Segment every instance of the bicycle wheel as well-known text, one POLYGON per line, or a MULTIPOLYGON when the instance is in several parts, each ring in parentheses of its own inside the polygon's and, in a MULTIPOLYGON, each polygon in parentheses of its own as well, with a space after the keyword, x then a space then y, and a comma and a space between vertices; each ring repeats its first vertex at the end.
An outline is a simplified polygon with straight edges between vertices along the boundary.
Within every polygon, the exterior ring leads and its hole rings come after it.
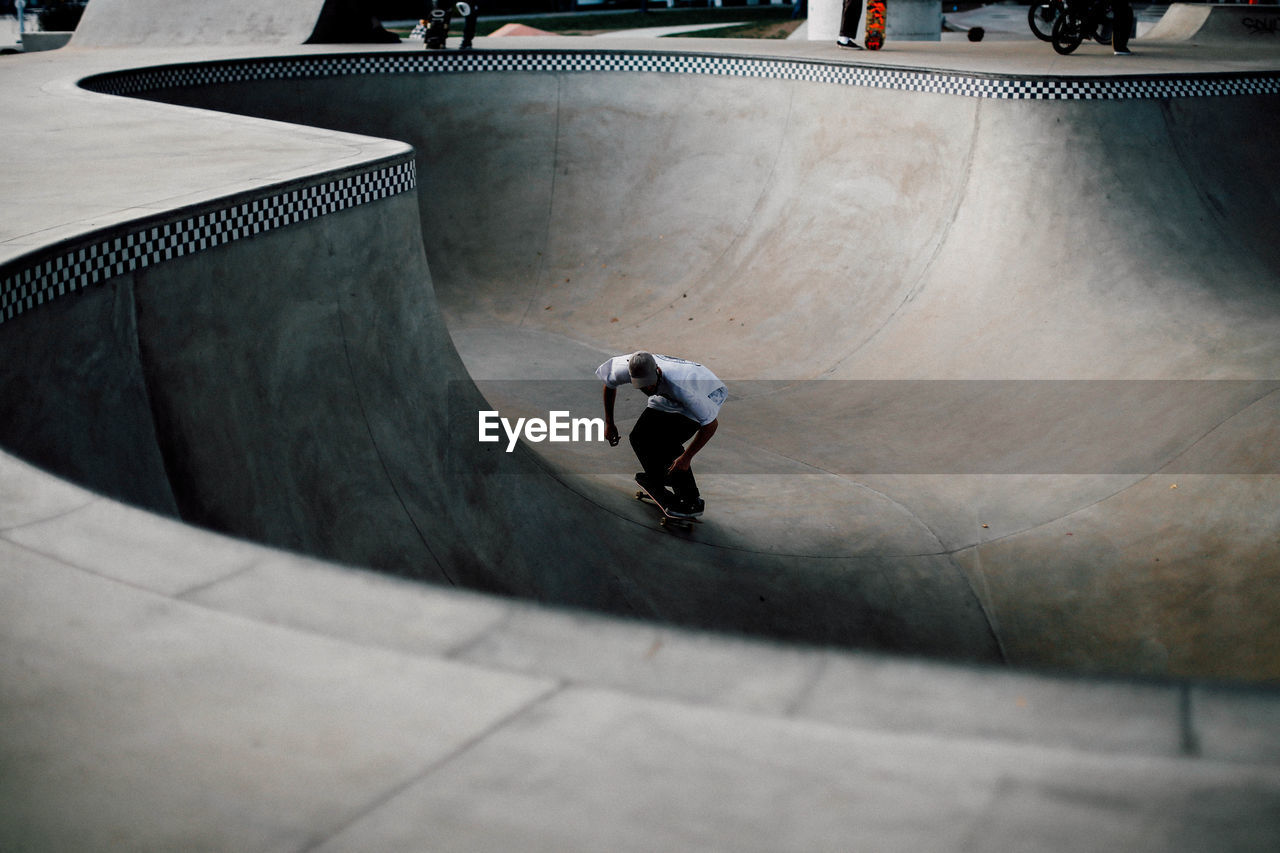
POLYGON ((1068 55, 1078 48, 1083 40, 1083 22, 1074 15, 1068 13, 1060 16, 1053 26, 1052 37, 1052 44, 1055 51, 1062 55, 1068 55))
POLYGON ((1031 5, 1028 10, 1028 24, 1035 37, 1043 41, 1052 41, 1052 27, 1062 14, 1062 4, 1058 2, 1048 2, 1037 5, 1031 5))
POLYGON ((1091 37, 1098 43, 1104 45, 1110 45, 1112 41, 1114 26, 1114 15, 1108 10, 1104 16, 1099 20, 1091 37))

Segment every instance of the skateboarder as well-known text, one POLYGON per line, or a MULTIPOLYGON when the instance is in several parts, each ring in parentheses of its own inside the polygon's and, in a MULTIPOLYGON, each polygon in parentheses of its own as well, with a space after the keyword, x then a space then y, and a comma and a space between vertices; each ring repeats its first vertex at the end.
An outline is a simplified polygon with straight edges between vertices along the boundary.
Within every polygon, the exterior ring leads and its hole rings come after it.
POLYGON ((650 397, 647 406, 630 434, 630 442, 644 470, 636 475, 637 482, 669 511, 673 515, 691 517, 702 514, 704 507, 691 467, 692 459, 710 440, 718 428, 718 413, 727 395, 727 388, 708 367, 691 361, 640 351, 633 354, 616 356, 600 365, 595 374, 602 381, 607 441, 615 447, 620 441, 619 431, 614 421, 614 405, 618 387, 629 382, 650 397))

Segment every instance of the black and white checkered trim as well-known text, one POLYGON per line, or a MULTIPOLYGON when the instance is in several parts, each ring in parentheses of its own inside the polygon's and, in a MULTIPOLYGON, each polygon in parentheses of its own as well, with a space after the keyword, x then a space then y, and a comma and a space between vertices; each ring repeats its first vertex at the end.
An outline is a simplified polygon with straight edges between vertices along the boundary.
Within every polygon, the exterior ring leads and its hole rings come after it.
MULTIPOLYGON (((1092 78, 1022 78, 927 71, 809 60, 695 54, 594 50, 400 52, 288 57, 178 65, 125 71, 88 78, 80 84, 89 90, 133 97, 168 89, 229 83, 358 75, 505 72, 599 73, 603 72, 695 74, 789 80, 985 98, 1029 100, 1106 100, 1280 94, 1280 73, 1092 78)), ((146 220, 40 251, 0 266, 0 324, 62 295, 137 269, 414 189, 414 163, 408 155, 395 163, 348 175, 161 220, 146 220)))
POLYGON ((121 231, 119 227, 28 255, 0 266, 0 324, 64 295, 117 276, 191 254, 410 191, 416 186, 416 169, 411 154, 359 172, 328 176, 310 184, 265 190, 263 195, 233 199, 228 206, 180 212, 163 218, 135 221, 121 231))
POLYGON ((375 74, 409 74, 507 72, 597 73, 606 72, 697 74, 790 80, 997 99, 1046 100, 1104 100, 1202 97, 1280 93, 1280 72, 1170 76, 1136 76, 1083 78, 1017 77, 906 69, 811 60, 697 54, 588 50, 565 51, 549 50, 476 51, 385 52, 381 53, 291 57, 182 65, 129 71, 89 78, 81 84, 95 91, 121 95, 140 95, 166 89, 226 83, 375 74))

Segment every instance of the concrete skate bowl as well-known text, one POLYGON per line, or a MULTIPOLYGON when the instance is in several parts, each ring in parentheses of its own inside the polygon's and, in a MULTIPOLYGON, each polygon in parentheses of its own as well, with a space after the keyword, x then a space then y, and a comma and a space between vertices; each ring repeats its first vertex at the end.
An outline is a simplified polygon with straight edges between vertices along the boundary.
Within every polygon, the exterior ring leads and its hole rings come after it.
MULTIPOLYGON (((543 51, 302 57, 147 70, 88 81, 92 89, 404 140, 415 148, 417 189, 125 273, 5 324, 11 348, 62 396, 6 433, 5 446, 112 494, 255 540, 444 583, 700 627, 941 657, 1091 672, 1191 675, 1263 680, 1280 678, 1280 493, 1276 452, 1280 342, 1280 251, 1270 239, 1278 198, 1267 142, 1280 123, 1272 76, 1072 81, 971 78, 798 62, 634 53, 543 51), (653 510, 632 499, 630 450, 591 443, 480 444, 476 413, 495 408, 506 417, 598 414, 599 388, 590 373, 606 356, 642 347, 702 360, 730 383, 721 432, 697 461, 708 514, 689 534, 659 529, 653 510), (56 419, 96 431, 91 441, 48 428, 56 419)), ((643 401, 624 391, 623 432, 643 401)), ((279 190, 305 208, 309 190, 279 190)))

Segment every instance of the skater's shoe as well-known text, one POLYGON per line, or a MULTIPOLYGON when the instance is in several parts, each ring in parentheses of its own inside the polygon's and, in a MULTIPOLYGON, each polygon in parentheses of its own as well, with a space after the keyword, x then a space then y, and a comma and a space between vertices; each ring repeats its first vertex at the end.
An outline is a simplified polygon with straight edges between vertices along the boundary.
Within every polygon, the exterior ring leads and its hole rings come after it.
POLYGON ((705 503, 700 497, 676 497, 668 511, 674 516, 691 518, 701 516, 705 509, 705 503))
POLYGON ((675 501, 675 497, 673 493, 662 484, 655 485, 652 481, 643 471, 635 475, 635 481, 642 489, 657 501, 664 509, 671 506, 675 501))
POLYGON ((849 36, 839 35, 836 41, 838 46, 858 50, 862 50, 863 48, 855 42, 849 36))

